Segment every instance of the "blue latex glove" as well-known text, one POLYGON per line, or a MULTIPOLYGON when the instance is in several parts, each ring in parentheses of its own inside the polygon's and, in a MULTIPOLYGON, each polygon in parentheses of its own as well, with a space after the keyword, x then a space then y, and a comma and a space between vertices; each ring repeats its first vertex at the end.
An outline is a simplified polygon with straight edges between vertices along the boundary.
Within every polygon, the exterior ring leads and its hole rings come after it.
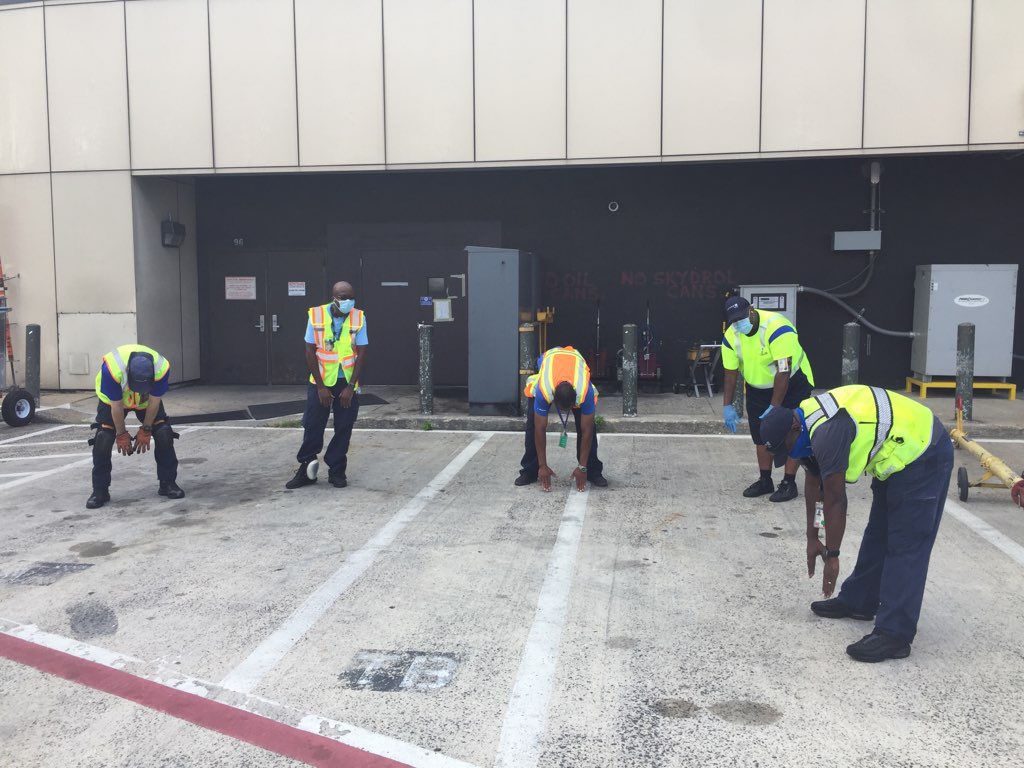
POLYGON ((736 433, 739 420, 739 415, 733 405, 730 404, 723 407, 723 414, 725 426, 733 433, 736 433))
POLYGON ((760 415, 759 419, 764 419, 774 408, 774 406, 770 404, 766 410, 760 415))

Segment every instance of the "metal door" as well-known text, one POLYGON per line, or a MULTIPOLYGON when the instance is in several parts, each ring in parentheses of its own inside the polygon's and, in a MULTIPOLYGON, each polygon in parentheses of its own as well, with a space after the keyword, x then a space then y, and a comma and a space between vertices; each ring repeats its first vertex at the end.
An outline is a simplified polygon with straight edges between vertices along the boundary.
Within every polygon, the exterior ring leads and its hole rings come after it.
POLYGON ((433 323, 433 377, 436 385, 466 386, 468 370, 468 327, 466 289, 466 254, 460 247, 398 250, 366 250, 361 253, 361 282, 356 305, 366 310, 368 331, 372 348, 368 377, 377 384, 418 384, 418 323, 433 323), (433 305, 421 300, 431 296, 430 278, 443 281, 443 295, 451 298, 451 322, 433 322, 433 305))
POLYGON ((300 384, 307 381, 309 374, 305 359, 305 345, 303 340, 308 318, 308 307, 328 302, 330 290, 326 283, 324 253, 317 251, 277 252, 269 254, 267 269, 268 285, 267 289, 268 303, 267 310, 268 334, 270 338, 270 384, 300 384))
POLYGON ((214 255, 211 262, 210 329, 210 353, 207 360, 210 380, 219 383, 248 384, 264 384, 268 381, 269 365, 269 319, 267 315, 266 254, 261 252, 228 251, 214 255))

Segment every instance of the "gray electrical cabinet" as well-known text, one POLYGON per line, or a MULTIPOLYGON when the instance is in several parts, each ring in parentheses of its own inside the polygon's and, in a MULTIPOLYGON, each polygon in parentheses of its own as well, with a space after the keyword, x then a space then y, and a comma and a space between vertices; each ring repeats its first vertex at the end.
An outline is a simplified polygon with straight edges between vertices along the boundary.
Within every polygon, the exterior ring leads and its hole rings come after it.
POLYGON ((917 265, 915 272, 915 290, 911 368, 916 377, 951 377, 956 375, 957 326, 967 321, 975 325, 974 372, 976 376, 1004 378, 1011 374, 1018 265, 1014 264, 990 265, 980 264, 960 265, 917 265))
POLYGON ((474 415, 517 415, 519 407, 519 325, 536 317, 538 277, 534 255, 519 250, 472 246, 466 248, 468 280, 468 386, 469 414, 474 415))

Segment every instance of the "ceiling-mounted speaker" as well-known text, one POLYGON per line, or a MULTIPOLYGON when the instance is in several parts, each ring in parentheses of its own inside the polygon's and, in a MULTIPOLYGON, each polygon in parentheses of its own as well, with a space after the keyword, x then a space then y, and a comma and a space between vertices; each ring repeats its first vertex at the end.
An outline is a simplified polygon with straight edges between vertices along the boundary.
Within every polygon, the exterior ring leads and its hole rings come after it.
POLYGON ((169 219, 161 222, 161 238, 163 246, 175 248, 180 246, 184 240, 186 232, 185 227, 181 224, 169 219))

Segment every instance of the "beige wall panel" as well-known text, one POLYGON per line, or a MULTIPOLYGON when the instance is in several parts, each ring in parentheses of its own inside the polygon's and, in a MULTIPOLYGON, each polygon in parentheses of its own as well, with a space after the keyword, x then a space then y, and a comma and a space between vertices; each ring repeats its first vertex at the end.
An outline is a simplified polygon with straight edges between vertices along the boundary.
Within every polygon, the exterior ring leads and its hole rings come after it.
POLYGON ((664 155, 757 151, 760 113, 761 35, 762 0, 666 0, 664 19, 664 100, 663 151, 664 155))
POLYGON ((207 15, 206 0, 135 0, 126 4, 132 167, 137 169, 158 168, 207 168, 213 166, 207 15))
POLYGON ((446 162, 472 161, 474 157, 473 132, 473 75, 472 0, 384 0, 385 72, 387 162, 392 163, 446 162))
POLYGON ((40 7, 5 11, 0 16, 0 173, 44 172, 49 170, 49 156, 46 93, 46 80, 43 11, 40 7))
POLYGON ((572 158, 651 156, 660 154, 661 130, 661 0, 633 0, 627 4, 619 0, 568 0, 568 155, 572 158))
POLYGON ((135 312, 135 288, 133 244, 131 182, 130 172, 53 173, 53 204, 54 238, 58 311, 64 313, 135 312))
POLYGON ((971 0, 890 0, 886 2, 870 2, 867 7, 867 31, 864 110, 864 147, 917 146, 967 143, 969 91, 971 0))
POLYGON ((94 390, 96 377, 103 355, 120 345, 137 342, 135 313, 112 314, 102 313, 79 314, 75 313, 67 314, 61 313, 58 320, 60 339, 60 389, 94 390))
POLYGON ((512 4, 506 0, 475 0, 476 142, 478 160, 564 159, 566 142, 565 123, 565 3, 551 0, 520 0, 512 4))
POLYGON ((854 148, 861 146, 865 0, 767 0, 765 5, 763 54, 761 147, 763 151, 814 150, 854 148))
POLYGON ((182 353, 181 321, 182 313, 180 282, 181 263, 180 248, 164 248, 161 243, 161 222, 170 214, 179 221, 177 183, 169 179, 153 177, 140 177, 132 180, 135 279, 138 342, 157 349, 171 362, 176 378, 181 369, 182 353))
POLYGON ((296 0, 296 22, 300 159, 303 165, 379 164, 384 162, 384 105, 382 15, 381 0, 296 0))
POLYGON ((119 3, 98 3, 82 5, 47 6, 45 12, 46 23, 50 134, 52 167, 53 171, 127 169, 130 164, 127 84, 123 5, 119 3))
POLYGON ((216 167, 293 166, 297 163, 297 142, 294 31, 291 0, 210 0, 210 21, 215 158, 216 167))
POLYGON ((41 386, 55 389, 58 385, 58 346, 49 176, 45 174, 28 175, 0 176, 0 252, 6 273, 21 275, 18 279, 7 281, 8 302, 11 309, 10 320, 18 380, 24 381, 24 353, 25 325, 40 324, 41 342, 41 386))
POLYGON ((1024 131, 1024 3, 1019 0, 974 0, 974 34, 971 103, 970 142, 975 143, 999 143, 1024 141, 1019 132, 1024 131))

